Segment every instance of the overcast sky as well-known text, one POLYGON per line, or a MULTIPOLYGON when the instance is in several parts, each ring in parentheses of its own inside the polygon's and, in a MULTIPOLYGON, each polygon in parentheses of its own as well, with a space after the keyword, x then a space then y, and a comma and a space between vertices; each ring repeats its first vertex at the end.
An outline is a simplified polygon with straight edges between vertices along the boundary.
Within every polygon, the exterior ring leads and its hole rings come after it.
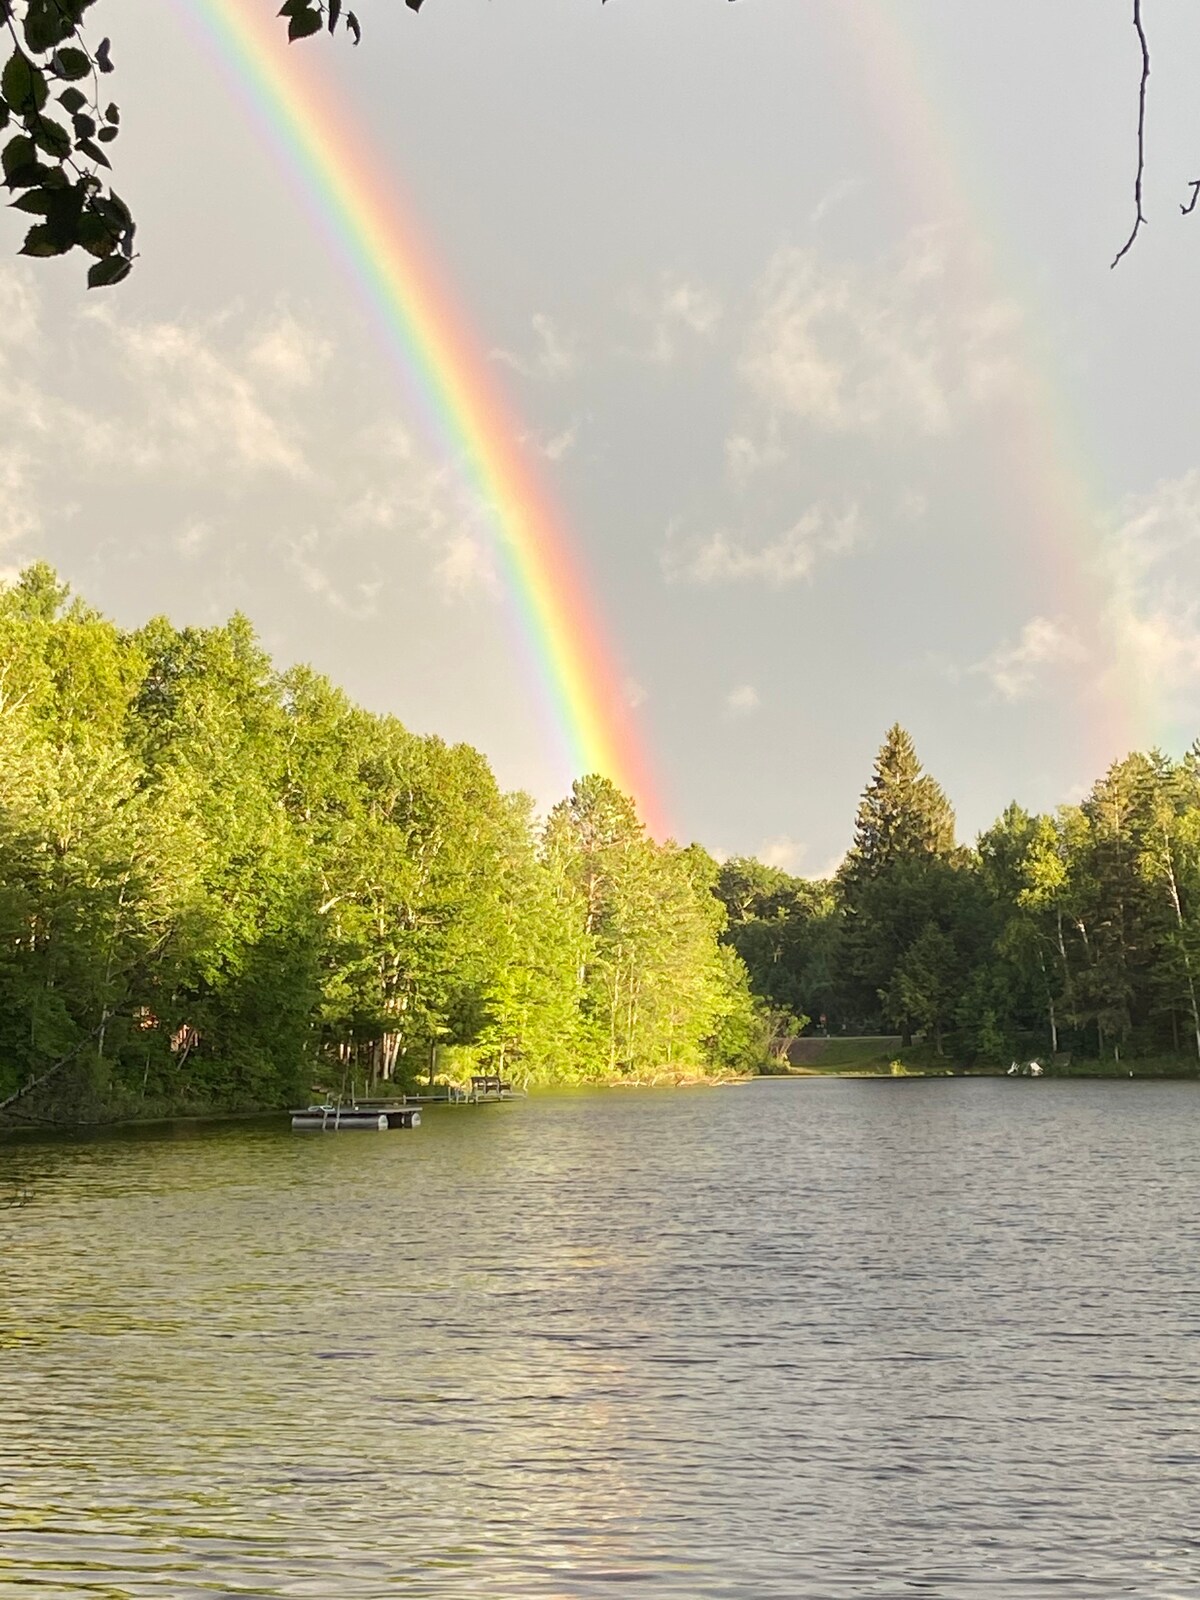
MULTIPOLYGON (((363 0, 364 43, 306 42, 405 190, 567 513, 678 835, 815 875, 839 858, 881 734, 894 719, 907 724, 970 837, 1014 798, 1040 809, 1071 798, 1134 743, 1182 749, 1200 732, 1200 331, 1194 315, 1200 220, 1178 211, 1200 169, 1200 10, 1189 0, 1157 1, 1146 232, 1117 272, 1108 267, 1131 222, 1138 53, 1124 0, 584 0, 429 0, 419 17, 395 0, 363 0)), ((90 600, 129 626, 162 611, 182 625, 246 610, 279 661, 309 660, 369 706, 487 751, 502 783, 551 804, 570 780, 532 711, 480 514, 435 448, 293 175, 282 169, 185 16, 203 0, 101 0, 123 113, 116 185, 138 213, 141 260, 126 286, 85 296, 82 262, 0 261, 3 454, 0 460, 0 565, 45 555, 90 600)))

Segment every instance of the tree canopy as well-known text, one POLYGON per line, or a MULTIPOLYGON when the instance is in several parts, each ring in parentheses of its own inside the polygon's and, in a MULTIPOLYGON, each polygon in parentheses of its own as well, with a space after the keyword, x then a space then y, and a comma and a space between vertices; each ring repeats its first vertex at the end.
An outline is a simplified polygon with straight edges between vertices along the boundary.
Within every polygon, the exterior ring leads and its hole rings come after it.
POLYGON ((1035 816, 1014 803, 971 847, 956 843, 951 805, 901 726, 888 730, 860 802, 850 851, 832 880, 812 883, 745 857, 718 864, 701 848, 651 840, 628 797, 599 775, 583 776, 541 822, 527 797, 501 792, 483 755, 365 711, 310 668, 275 669, 244 616, 210 628, 178 628, 162 617, 125 631, 72 596, 49 567, 38 563, 0 591, 0 1107, 17 1095, 11 1114, 108 1116, 278 1105, 311 1091, 490 1070, 527 1084, 658 1080, 761 1066, 801 1030, 900 1034, 959 1064, 994 1064, 1034 1050, 1115 1059, 1156 1053, 1200 1065, 1200 746, 1176 762, 1155 751, 1117 761, 1079 804, 1035 816))
POLYGON ((718 886, 729 917, 724 939, 741 953, 759 995, 826 1021, 831 1031, 896 1031, 960 1062, 1000 1063, 1022 1052, 1047 1052, 1089 1059, 1155 1055, 1200 1066, 1200 744, 1176 762, 1157 752, 1135 753, 1112 765, 1080 804, 1034 816, 1015 803, 970 848, 955 844, 952 812, 943 790, 921 767, 908 732, 893 726, 884 740, 858 811, 853 844, 832 883, 815 886, 750 862, 729 862, 718 886))
POLYGON ((41 563, 0 593, 0 1102, 64 1061, 59 1092, 98 1114, 219 1106, 277 1105, 311 1090, 424 1076, 435 1052, 450 1074, 489 1069, 524 1083, 656 1078, 755 1065, 767 1027, 740 960, 719 942, 726 916, 712 891, 717 868, 704 853, 648 838, 629 799, 600 776, 583 777, 543 826, 525 796, 503 794, 479 751, 412 733, 393 717, 368 714, 308 667, 277 672, 241 615, 220 627, 178 629, 162 617, 125 632, 72 596, 41 563))

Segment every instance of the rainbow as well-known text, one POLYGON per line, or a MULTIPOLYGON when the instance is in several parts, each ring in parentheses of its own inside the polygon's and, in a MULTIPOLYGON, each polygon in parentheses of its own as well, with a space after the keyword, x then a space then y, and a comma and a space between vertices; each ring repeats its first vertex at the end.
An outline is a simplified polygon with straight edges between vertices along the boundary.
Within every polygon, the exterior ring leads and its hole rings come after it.
MULTIPOLYGON (((1020 295, 1026 339, 1021 361, 1022 407, 996 435, 994 491, 1011 506, 1011 522, 1025 530, 1028 562, 1035 563, 1047 595, 1075 612, 1105 656, 1091 692, 1097 702, 1088 730, 1090 759, 1100 767, 1136 748, 1175 738, 1158 686, 1137 645, 1137 624, 1103 541, 1113 502, 1099 480, 1094 452, 1085 445, 1073 407, 1056 383, 1050 342, 1028 313, 1038 298, 1028 285, 1020 295)), ((840 0, 805 16, 824 16, 830 50, 845 59, 847 73, 860 79, 860 101, 880 125, 879 149, 886 152, 898 187, 930 222, 953 222, 975 246, 975 263, 964 271, 962 289, 984 299, 1012 299, 1021 264, 1000 263, 1004 245, 994 215, 980 199, 989 193, 986 175, 969 172, 970 128, 953 126, 954 111, 946 105, 945 85, 951 78, 929 58, 935 42, 920 34, 911 9, 894 0, 840 0)))
POLYGON ((597 606, 571 548, 564 521, 521 447, 521 431, 440 264, 423 239, 410 207, 400 204, 397 185, 314 69, 312 47, 289 46, 275 7, 250 0, 185 0, 186 10, 198 21, 290 174, 297 178, 331 243, 381 320, 390 349, 406 380, 418 389, 442 449, 462 466, 471 493, 487 508, 519 639, 543 699, 554 736, 574 773, 600 773, 633 797, 650 832, 660 838, 667 832, 657 792, 597 606))

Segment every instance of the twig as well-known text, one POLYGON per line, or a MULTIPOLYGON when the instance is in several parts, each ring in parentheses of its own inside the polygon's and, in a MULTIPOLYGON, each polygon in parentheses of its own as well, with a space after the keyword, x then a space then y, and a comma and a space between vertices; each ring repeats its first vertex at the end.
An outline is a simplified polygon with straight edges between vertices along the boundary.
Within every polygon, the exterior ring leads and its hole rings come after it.
POLYGON ((1186 206, 1181 204, 1180 209, 1183 215, 1189 215, 1195 210, 1200 199, 1200 180, 1193 180, 1190 186, 1192 192, 1190 202, 1186 206))
POLYGON ((1151 68, 1149 47, 1142 16, 1142 0, 1133 0, 1133 24, 1138 36, 1142 57, 1138 118, 1138 156, 1135 186, 1135 220, 1131 234, 1110 265, 1114 268, 1131 249, 1138 237, 1141 227, 1147 220, 1143 210, 1143 188, 1145 169, 1145 137, 1148 84, 1151 68))

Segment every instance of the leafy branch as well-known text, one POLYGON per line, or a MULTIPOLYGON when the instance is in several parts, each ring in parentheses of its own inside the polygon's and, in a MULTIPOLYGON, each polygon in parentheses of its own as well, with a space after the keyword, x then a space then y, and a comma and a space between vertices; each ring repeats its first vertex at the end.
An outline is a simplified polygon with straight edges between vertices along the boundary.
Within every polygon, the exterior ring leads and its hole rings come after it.
POLYGON ((11 130, 0 152, 0 168, 14 208, 38 219, 27 230, 20 253, 37 257, 57 256, 79 247, 96 259, 86 275, 90 287, 120 283, 132 269, 135 225, 128 207, 99 174, 112 166, 105 150, 119 135, 120 111, 101 91, 101 79, 113 71, 108 38, 91 47, 84 34, 84 17, 96 0, 0 0, 0 21, 14 48, 0 75, 0 130, 11 130))

